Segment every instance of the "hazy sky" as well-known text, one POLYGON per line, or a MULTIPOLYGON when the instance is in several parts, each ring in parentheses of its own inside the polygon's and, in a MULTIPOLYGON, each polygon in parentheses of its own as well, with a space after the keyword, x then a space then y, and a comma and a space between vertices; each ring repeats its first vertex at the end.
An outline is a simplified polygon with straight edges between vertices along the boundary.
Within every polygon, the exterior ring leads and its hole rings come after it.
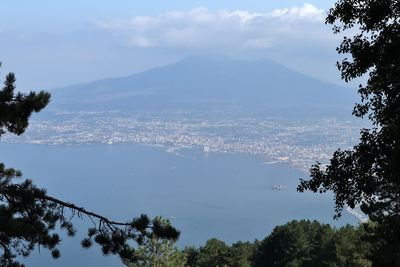
POLYGON ((187 55, 208 52, 226 54, 236 58, 270 58, 302 72, 328 81, 339 82, 339 75, 334 64, 339 58, 334 50, 340 39, 332 34, 330 27, 324 25, 324 19, 327 11, 335 1, 327 0, 310 0, 306 2, 294 0, 231 0, 205 1, 171 0, 155 1, 115 0, 111 1, 93 0, 0 0, 0 59, 3 63, 1 76, 10 71, 16 72, 19 89, 45 89, 73 84, 113 76, 122 76, 179 60, 187 55))

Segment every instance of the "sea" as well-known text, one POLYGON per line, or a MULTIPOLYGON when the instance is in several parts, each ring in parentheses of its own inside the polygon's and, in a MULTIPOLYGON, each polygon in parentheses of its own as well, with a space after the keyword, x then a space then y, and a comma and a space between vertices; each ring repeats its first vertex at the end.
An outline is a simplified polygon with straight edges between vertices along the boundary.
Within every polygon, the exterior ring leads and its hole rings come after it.
MULTIPOLYGON (((177 244, 180 248, 191 245, 198 246, 215 237, 229 244, 238 241, 251 241, 264 239, 275 226, 284 224, 292 220, 306 219, 315 220, 338 227, 349 223, 355 225, 359 223, 357 218, 345 211, 339 220, 333 220, 334 206, 333 194, 298 193, 296 189, 300 178, 307 178, 308 174, 287 164, 279 163, 269 163, 265 159, 248 155, 217 152, 204 152, 203 147, 179 148, 134 144, 45 145, 0 143, 0 161, 11 167, 21 170, 25 177, 33 180, 36 185, 47 189, 48 194, 86 209, 104 215, 114 220, 125 221, 143 214, 168 218, 174 226, 181 231, 181 236, 177 244), (278 186, 281 190, 273 190, 278 186)), ((54 266, 67 267, 76 266, 117 267, 124 266, 116 256, 103 256, 99 247, 95 246, 89 249, 81 249, 80 242, 92 224, 91 219, 74 217, 73 221, 78 231, 76 236, 72 238, 62 235, 61 258, 53 261, 48 250, 37 248, 27 259, 20 259, 28 266, 54 266)))

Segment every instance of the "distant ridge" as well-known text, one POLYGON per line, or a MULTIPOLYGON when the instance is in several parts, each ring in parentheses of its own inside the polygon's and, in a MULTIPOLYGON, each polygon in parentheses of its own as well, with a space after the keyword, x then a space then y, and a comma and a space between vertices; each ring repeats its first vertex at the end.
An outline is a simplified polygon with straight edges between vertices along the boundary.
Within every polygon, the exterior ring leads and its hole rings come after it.
POLYGON ((264 59, 250 61, 234 59, 227 56, 219 55, 200 54, 187 57, 175 63, 124 77, 103 79, 89 83, 60 88, 53 91, 52 108, 63 109, 92 110, 122 109, 135 110, 145 109, 156 110, 160 109, 205 108, 212 106, 224 107, 229 105, 246 110, 261 109, 280 109, 309 110, 331 109, 350 110, 356 101, 356 92, 348 88, 324 82, 297 72, 270 60, 264 59))

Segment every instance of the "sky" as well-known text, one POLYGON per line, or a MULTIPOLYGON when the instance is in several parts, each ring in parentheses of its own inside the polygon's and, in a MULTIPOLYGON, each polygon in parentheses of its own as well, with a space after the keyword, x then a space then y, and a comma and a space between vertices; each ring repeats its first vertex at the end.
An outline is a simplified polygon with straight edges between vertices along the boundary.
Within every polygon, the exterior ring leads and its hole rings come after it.
POLYGON ((206 1, 170 0, 166 1, 102 0, 0 0, 0 60, 3 64, 0 74, 3 78, 7 72, 15 72, 17 77, 17 88, 24 91, 31 90, 50 89, 110 77, 129 75, 154 67, 175 62, 189 55, 203 53, 223 54, 236 58, 249 59, 269 58, 303 73, 330 82, 341 83, 339 74, 335 66, 336 61, 340 59, 335 50, 340 41, 340 37, 333 34, 329 26, 323 24, 327 12, 334 2, 330 0, 310 0, 306 1, 288 0, 232 0, 206 1))

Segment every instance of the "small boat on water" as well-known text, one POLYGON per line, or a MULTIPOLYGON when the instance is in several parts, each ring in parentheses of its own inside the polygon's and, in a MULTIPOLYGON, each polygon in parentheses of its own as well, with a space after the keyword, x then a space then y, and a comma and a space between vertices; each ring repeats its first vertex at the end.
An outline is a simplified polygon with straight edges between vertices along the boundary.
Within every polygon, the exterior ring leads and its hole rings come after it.
POLYGON ((282 190, 286 190, 287 188, 287 186, 281 185, 274 185, 270 188, 273 190, 282 191, 282 190))

